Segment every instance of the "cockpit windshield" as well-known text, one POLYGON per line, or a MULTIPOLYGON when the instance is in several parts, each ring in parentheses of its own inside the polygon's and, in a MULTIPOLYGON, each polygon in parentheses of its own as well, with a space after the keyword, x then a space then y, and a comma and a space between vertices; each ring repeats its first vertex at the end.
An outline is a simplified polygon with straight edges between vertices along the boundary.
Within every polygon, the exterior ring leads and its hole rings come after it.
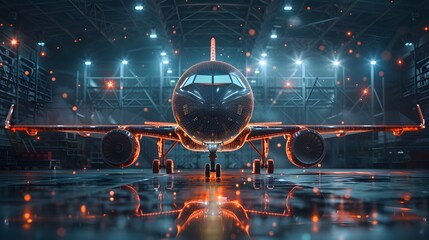
POLYGON ((232 72, 233 73, 225 74, 213 74, 209 75, 205 74, 199 74, 191 75, 183 82, 182 87, 184 87, 194 83, 208 85, 215 85, 230 84, 234 84, 242 88, 245 88, 244 84, 240 78, 236 73, 232 72))

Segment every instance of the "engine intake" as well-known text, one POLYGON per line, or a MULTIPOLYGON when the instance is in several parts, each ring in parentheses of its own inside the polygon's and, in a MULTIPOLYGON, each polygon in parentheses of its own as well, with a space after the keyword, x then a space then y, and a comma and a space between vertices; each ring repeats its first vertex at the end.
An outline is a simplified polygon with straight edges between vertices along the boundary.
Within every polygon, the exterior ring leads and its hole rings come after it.
POLYGON ((128 131, 120 129, 110 130, 102 139, 101 146, 101 152, 103 157, 106 164, 116 167, 127 167, 135 163, 138 157, 140 150, 140 144, 137 138, 133 136, 133 134, 128 131))
POLYGON ((325 142, 322 136, 317 132, 313 130, 308 129, 304 129, 296 132, 288 140, 286 146, 286 153, 290 162, 299 167, 304 167, 302 168, 311 167, 316 165, 322 161, 325 155, 325 142))

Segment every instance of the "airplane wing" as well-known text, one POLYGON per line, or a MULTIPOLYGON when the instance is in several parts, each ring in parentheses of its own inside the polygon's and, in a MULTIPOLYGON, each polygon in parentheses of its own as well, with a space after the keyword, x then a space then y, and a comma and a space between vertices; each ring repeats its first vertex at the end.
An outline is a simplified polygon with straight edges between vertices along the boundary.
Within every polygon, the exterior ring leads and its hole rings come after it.
POLYGON ((12 117, 14 106, 12 103, 5 122, 5 129, 9 130, 13 132, 20 131, 24 131, 31 136, 35 136, 40 132, 62 132, 77 133, 83 136, 87 137, 93 134, 104 134, 112 130, 117 129, 121 129, 126 130, 130 132, 135 135, 145 136, 150 137, 157 138, 161 138, 167 140, 176 141, 180 141, 175 131, 176 126, 172 123, 164 123, 157 122, 141 125, 18 125, 12 124, 12 117))
POLYGON ((334 134, 338 137, 342 137, 350 133, 375 132, 382 132, 380 131, 392 132, 394 136, 399 136, 406 132, 417 131, 421 130, 425 128, 425 120, 419 105, 417 105, 417 109, 419 117, 420 123, 415 125, 278 125, 270 123, 259 123, 249 124, 250 129, 251 127, 251 132, 246 141, 251 141, 264 139, 274 137, 278 137, 290 135, 300 130, 305 129, 310 129, 318 132, 323 135, 330 134, 334 134))

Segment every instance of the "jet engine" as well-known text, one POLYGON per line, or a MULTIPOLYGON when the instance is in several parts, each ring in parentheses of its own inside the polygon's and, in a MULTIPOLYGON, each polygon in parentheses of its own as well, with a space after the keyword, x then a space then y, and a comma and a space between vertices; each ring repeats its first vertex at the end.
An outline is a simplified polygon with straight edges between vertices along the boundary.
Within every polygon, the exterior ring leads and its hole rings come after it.
POLYGON ((140 144, 137 138, 133 134, 128 131, 120 129, 110 130, 102 139, 101 146, 101 152, 105 162, 109 165, 116 167, 127 167, 135 163, 138 157, 140 150, 140 144))
POLYGON ((288 140, 286 144, 286 152, 287 156, 291 163, 299 167, 311 167, 321 162, 325 155, 325 142, 322 136, 317 132, 313 130, 308 129, 304 129, 294 133, 288 140))

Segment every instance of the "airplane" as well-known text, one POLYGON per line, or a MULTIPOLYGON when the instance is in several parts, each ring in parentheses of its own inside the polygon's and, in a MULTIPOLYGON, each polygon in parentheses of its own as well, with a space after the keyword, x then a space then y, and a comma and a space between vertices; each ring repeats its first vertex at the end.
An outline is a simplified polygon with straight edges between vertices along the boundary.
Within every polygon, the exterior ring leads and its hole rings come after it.
POLYGON ((258 154, 260 158, 253 160, 253 173, 260 174, 262 168, 266 168, 267 174, 272 174, 274 170, 274 160, 268 159, 269 145, 269 139, 276 137, 284 137, 286 141, 286 154, 290 162, 299 167, 306 168, 318 165, 323 160, 326 150, 323 134, 334 134, 338 137, 342 137, 349 133, 354 133, 376 131, 390 131, 396 136, 401 136, 404 132, 417 131, 425 129, 425 120, 419 105, 417 107, 420 123, 415 125, 284 125, 280 122, 250 122, 254 107, 254 99, 252 90, 245 76, 235 67, 227 63, 216 60, 216 52, 215 39, 211 37, 210 61, 200 62, 187 69, 179 79, 173 91, 171 104, 175 122, 146 122, 141 125, 18 125, 12 124, 13 103, 10 108, 5 123, 5 129, 13 132, 24 131, 31 136, 35 136, 40 132, 52 131, 77 133, 86 136, 93 134, 104 134, 101 143, 101 153, 106 164, 116 167, 125 168, 137 162, 140 150, 139 140, 143 137, 157 138, 158 158, 152 161, 152 171, 155 175, 160 172, 160 168, 164 168, 167 174, 174 174, 174 161, 166 158, 169 152, 179 143, 188 150, 199 152, 209 152, 210 163, 205 164, 204 175, 208 179, 213 171, 216 178, 221 178, 221 166, 216 161, 218 152, 227 152, 239 150, 247 142, 258 154), (255 146, 254 141, 261 141, 261 150, 255 146), (166 150, 165 141, 172 141, 171 146, 166 150))

